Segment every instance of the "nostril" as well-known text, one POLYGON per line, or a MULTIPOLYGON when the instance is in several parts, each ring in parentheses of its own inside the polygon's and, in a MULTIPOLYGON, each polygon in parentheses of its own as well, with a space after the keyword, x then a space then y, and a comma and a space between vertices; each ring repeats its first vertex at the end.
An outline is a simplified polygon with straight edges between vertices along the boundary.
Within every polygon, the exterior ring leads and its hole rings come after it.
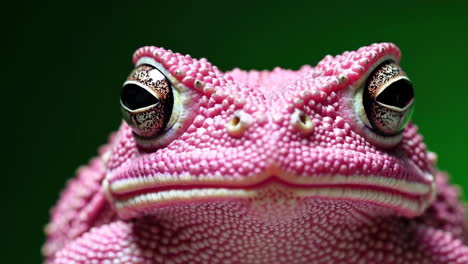
POLYGON ((227 130, 229 134, 230 135, 234 137, 240 137, 247 128, 253 121, 252 116, 243 112, 244 111, 238 111, 240 112, 236 112, 226 126, 227 130))
POLYGON ((306 125, 310 120, 310 118, 306 115, 303 113, 299 116, 300 123, 301 121, 303 125, 306 125))
POLYGON ((230 125, 234 127, 238 126, 240 122, 240 118, 236 116, 235 116, 231 119, 230 124, 230 125))
POLYGON ((314 128, 313 123, 309 116, 303 112, 297 109, 296 109, 291 118, 291 122, 294 128, 304 135, 308 135, 312 133, 314 128))

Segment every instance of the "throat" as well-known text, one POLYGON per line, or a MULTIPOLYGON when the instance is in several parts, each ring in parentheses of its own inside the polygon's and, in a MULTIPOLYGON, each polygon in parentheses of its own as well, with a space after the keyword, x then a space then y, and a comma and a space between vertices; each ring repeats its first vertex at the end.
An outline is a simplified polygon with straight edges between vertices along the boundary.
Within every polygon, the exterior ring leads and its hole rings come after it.
POLYGON ((148 250, 156 250, 161 259, 167 260, 184 256, 188 259, 197 259, 204 255, 209 256, 212 263, 222 263, 222 259, 228 254, 233 263, 245 263, 246 258, 253 258, 248 264, 258 258, 262 260, 258 263, 276 263, 275 258, 291 259, 292 263, 305 263, 299 261, 301 255, 313 256, 328 245, 351 240, 360 236, 359 230, 372 225, 384 216, 390 214, 389 210, 377 206, 347 201, 340 201, 315 199, 310 201, 294 202, 292 209, 287 210, 285 206, 270 208, 273 204, 250 203, 250 208, 245 200, 233 201, 202 202, 198 203, 174 205, 164 208, 160 208, 155 214, 135 220, 133 233, 137 236, 142 248, 152 247, 148 250))

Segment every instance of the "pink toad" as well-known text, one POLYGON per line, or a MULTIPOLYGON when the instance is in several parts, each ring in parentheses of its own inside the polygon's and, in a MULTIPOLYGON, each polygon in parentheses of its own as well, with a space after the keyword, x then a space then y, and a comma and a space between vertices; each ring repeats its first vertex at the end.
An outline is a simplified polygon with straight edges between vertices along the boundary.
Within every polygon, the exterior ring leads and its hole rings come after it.
POLYGON ((77 171, 77 176, 68 183, 52 213, 52 219, 46 228, 47 240, 43 250, 47 263, 340 263, 468 263, 467 234, 464 219, 464 209, 460 202, 457 189, 447 183, 447 176, 435 169, 436 155, 428 151, 416 127, 410 120, 415 97, 411 81, 399 65, 401 51, 392 43, 379 43, 334 57, 328 55, 314 67, 304 66, 296 71, 277 68, 271 71, 244 71, 237 69, 224 73, 204 59, 199 60, 157 47, 144 47, 136 51, 133 57, 135 68, 123 85, 120 101, 124 120, 120 128, 99 151, 99 156, 77 171))

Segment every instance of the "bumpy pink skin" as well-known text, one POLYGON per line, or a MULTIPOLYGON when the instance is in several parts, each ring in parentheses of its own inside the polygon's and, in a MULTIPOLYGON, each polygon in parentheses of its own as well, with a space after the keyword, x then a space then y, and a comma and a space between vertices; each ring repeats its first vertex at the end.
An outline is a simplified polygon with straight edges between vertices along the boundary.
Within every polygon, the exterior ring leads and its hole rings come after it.
POLYGON ((48 239, 43 251, 48 263, 140 263, 359 263, 468 263, 468 249, 465 245, 464 209, 458 200, 458 191, 447 183, 445 175, 436 171, 434 155, 428 153, 415 125, 408 124, 398 145, 389 145, 362 124, 353 107, 354 93, 372 69, 384 59, 400 60, 399 48, 389 43, 380 43, 334 57, 328 56, 315 67, 305 66, 296 72, 277 68, 270 72, 232 70, 224 74, 204 59, 198 60, 156 47, 143 47, 134 54, 134 64, 143 58, 151 58, 169 72, 175 85, 183 84, 187 88, 184 119, 158 139, 157 147, 147 147, 137 143, 130 128, 125 124, 100 152, 101 158, 92 160, 88 166, 79 170, 77 178, 71 181, 52 212, 52 220, 46 230, 48 239), (363 193, 367 190, 403 197, 417 205, 415 209, 366 196, 358 198, 306 192, 326 188, 353 189, 363 193), (133 206, 121 206, 122 202, 147 193, 205 188, 203 194, 189 198, 178 197, 162 202, 137 203, 133 206), (417 194, 400 187, 382 187, 368 181, 376 177, 399 180, 405 183, 417 183, 427 188, 427 192, 417 194), (305 132, 291 122, 298 110, 309 116, 313 124, 313 130, 305 132), (254 191, 254 196, 215 196, 206 188, 254 191), (226 127, 235 115, 240 117, 244 129, 239 133, 230 133, 226 127), (360 182, 316 182, 324 177, 345 179, 358 178, 360 182), (437 196, 431 186, 433 180, 437 188, 437 196))

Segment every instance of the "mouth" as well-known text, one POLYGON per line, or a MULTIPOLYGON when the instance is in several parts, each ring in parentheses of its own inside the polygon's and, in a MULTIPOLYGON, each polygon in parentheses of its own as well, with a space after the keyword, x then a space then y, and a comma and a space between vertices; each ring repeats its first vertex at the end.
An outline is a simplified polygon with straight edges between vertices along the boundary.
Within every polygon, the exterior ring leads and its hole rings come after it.
POLYGON ((143 214, 147 214, 161 208, 177 204, 182 204, 202 202, 211 202, 235 200, 254 200, 263 191, 273 186, 280 186, 285 189, 297 199, 305 201, 311 199, 344 200, 371 204, 391 209, 403 216, 410 217, 418 216, 425 210, 432 200, 435 192, 434 184, 407 181, 378 176, 327 176, 303 178, 294 180, 274 175, 255 180, 251 179, 247 182, 229 182, 219 179, 192 179, 188 177, 176 179, 162 175, 155 177, 116 180, 111 182, 107 179, 103 182, 104 191, 121 218, 128 219, 143 214))

